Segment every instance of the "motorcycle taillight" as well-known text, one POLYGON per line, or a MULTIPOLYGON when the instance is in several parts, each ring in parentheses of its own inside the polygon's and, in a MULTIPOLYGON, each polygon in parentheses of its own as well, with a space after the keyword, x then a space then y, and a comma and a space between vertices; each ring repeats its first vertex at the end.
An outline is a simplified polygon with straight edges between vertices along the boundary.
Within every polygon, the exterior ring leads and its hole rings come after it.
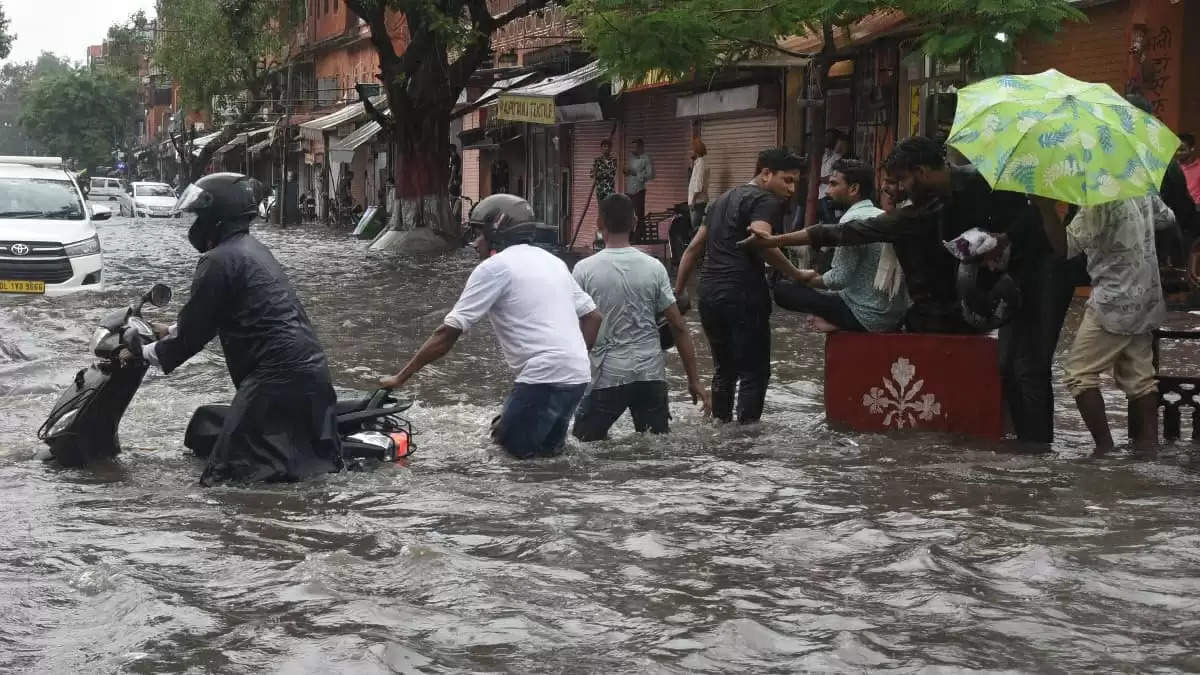
POLYGON ((408 457, 413 449, 410 440, 408 432, 402 430, 388 434, 394 443, 395 451, 394 459, 399 460, 408 457))

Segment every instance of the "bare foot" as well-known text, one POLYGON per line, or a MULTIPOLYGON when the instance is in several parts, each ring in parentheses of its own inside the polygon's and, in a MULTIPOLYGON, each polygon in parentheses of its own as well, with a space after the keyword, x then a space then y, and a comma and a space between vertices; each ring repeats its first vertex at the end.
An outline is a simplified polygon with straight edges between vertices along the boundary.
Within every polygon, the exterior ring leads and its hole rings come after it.
POLYGON ((824 333, 830 333, 840 331, 841 328, 817 316, 813 316, 811 322, 811 326, 814 331, 824 333))

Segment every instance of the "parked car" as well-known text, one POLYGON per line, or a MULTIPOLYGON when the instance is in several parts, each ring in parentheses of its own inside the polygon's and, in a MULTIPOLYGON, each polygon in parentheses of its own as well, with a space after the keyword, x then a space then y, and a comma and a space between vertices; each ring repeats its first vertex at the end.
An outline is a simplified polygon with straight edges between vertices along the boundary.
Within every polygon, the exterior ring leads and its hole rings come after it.
POLYGON ((95 177, 90 179, 88 195, 88 199, 98 199, 105 198, 112 200, 120 198, 123 193, 121 182, 118 178, 95 177))
POLYGON ((75 291, 103 289, 101 244, 92 222, 111 218, 112 211, 102 205, 89 206, 75 180, 64 168, 60 157, 0 156, 0 293, 16 293, 58 295, 75 291))
POLYGON ((179 217, 180 213, 175 208, 177 196, 173 188, 169 184, 154 182, 133 182, 120 198, 120 214, 136 217, 179 217))

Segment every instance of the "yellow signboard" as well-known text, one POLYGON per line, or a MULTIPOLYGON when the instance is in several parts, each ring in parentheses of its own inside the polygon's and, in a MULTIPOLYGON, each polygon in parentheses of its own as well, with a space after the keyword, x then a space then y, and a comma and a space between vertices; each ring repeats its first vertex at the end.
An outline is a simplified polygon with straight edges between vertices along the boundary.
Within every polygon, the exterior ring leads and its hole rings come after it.
POLYGON ((549 98, 507 95, 501 95, 498 102, 497 119, 546 125, 553 125, 557 124, 556 106, 553 98, 549 98))

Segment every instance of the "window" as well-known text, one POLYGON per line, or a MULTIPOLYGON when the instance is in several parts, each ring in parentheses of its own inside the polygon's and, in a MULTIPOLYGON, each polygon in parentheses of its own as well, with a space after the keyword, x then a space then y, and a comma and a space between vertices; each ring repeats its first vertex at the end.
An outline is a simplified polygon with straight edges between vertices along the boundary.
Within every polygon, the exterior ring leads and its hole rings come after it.
POLYGON ((2 178, 0 182, 0 217, 83 220, 86 213, 72 182, 62 180, 15 178, 2 178))
POLYGON ((134 197, 175 197, 174 191, 170 186, 163 184, 145 184, 134 186, 134 197))
POLYGON ((324 0, 323 11, 323 13, 328 14, 330 11, 330 4, 329 0, 324 0))
POLYGON ((333 8, 335 13, 341 12, 340 11, 340 0, 333 0, 333 8))

